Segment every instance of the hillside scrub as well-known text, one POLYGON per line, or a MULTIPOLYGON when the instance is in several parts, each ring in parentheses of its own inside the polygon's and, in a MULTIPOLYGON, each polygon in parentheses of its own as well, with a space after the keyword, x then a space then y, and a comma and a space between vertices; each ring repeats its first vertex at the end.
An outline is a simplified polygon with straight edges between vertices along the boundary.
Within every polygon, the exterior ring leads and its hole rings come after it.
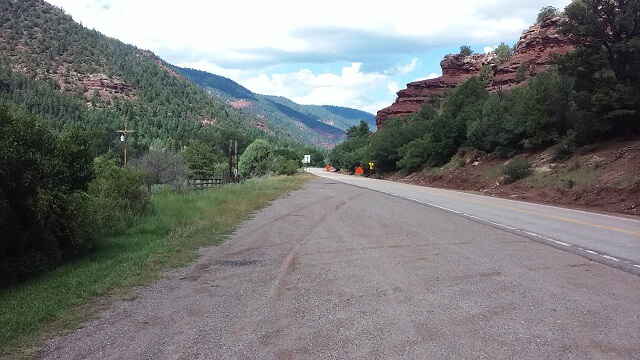
POLYGON ((509 163, 504 166, 502 171, 504 175, 504 183, 509 184, 519 180, 523 179, 532 174, 532 165, 531 161, 525 158, 521 157, 514 157, 509 163))
POLYGON ((383 129, 369 136, 351 137, 344 143, 334 148, 329 157, 335 168, 352 171, 358 166, 373 161, 381 165, 378 169, 386 172, 401 171, 406 174, 428 167, 438 167, 447 163, 460 148, 471 147, 490 153, 495 153, 501 157, 509 157, 524 149, 543 148, 558 144, 558 151, 564 151, 557 156, 566 156, 571 148, 616 135, 610 132, 598 133, 598 128, 592 128, 592 116, 580 116, 583 112, 578 107, 576 99, 578 95, 574 89, 575 82, 572 77, 561 74, 557 68, 551 68, 547 71, 530 79, 528 83, 511 91, 492 95, 485 90, 483 82, 478 77, 473 77, 457 86, 442 103, 438 111, 427 112, 428 104, 419 112, 405 118, 387 121, 383 129))

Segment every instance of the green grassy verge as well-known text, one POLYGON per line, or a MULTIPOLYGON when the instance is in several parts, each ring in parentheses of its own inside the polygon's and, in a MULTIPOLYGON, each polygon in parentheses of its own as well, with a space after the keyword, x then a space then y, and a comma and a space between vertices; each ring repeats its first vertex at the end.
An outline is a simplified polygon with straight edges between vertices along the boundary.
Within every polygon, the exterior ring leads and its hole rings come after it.
POLYGON ((248 181, 240 185, 230 185, 187 195, 161 194, 153 197, 153 211, 122 235, 104 239, 92 254, 58 268, 36 279, 0 292, 0 358, 18 358, 32 356, 45 339, 64 333, 95 314, 100 305, 109 304, 104 295, 113 295, 126 298, 131 294, 129 290, 134 286, 147 284, 160 277, 164 270, 181 266, 194 259, 198 248, 219 243, 234 230, 237 225, 251 213, 266 206, 272 201, 288 191, 300 188, 312 175, 300 175, 292 177, 278 177, 248 181))

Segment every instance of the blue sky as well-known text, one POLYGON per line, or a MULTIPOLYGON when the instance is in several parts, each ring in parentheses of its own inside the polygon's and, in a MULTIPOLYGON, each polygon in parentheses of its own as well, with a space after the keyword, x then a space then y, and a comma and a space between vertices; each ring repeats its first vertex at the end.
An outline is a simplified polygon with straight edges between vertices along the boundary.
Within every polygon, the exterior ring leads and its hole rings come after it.
POLYGON ((231 78, 257 93, 284 96, 303 104, 325 104, 353 107, 373 113, 395 101, 395 93, 409 82, 442 74, 439 64, 445 54, 458 52, 461 45, 470 45, 475 52, 482 52, 503 42, 510 45, 516 42, 523 31, 533 24, 540 9, 545 6, 554 6, 562 10, 571 0, 492 0, 404 1, 400 2, 327 0, 320 1, 250 0, 224 2, 199 0, 164 1, 136 0, 47 0, 52 4, 61 7, 77 21, 106 35, 154 52, 170 63, 207 71, 231 78))

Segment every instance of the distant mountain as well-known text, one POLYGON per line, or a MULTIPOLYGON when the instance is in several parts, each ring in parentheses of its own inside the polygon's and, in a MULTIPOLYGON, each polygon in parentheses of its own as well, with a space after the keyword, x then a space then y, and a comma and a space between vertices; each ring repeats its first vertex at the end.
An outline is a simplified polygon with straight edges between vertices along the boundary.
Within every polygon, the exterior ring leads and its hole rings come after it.
POLYGON ((255 100, 255 96, 251 91, 232 80, 225 77, 194 69, 175 67, 183 76, 198 85, 204 88, 216 89, 234 98, 255 100))
POLYGON ((351 108, 329 105, 323 105, 322 107, 331 112, 335 114, 346 118, 355 119, 362 119, 369 125, 372 130, 375 130, 376 125, 375 121, 375 117, 373 114, 360 110, 351 108))
POLYGON ((252 114, 263 120, 266 126, 281 126, 285 128, 300 130, 309 130, 321 136, 322 140, 316 140, 316 144, 327 146, 341 142, 346 136, 345 130, 363 120, 369 124, 371 128, 375 130, 375 115, 366 112, 349 108, 333 106, 301 105, 283 97, 256 94, 230 79, 203 71, 185 68, 175 67, 175 70, 194 83, 209 91, 211 95, 248 114, 252 114))

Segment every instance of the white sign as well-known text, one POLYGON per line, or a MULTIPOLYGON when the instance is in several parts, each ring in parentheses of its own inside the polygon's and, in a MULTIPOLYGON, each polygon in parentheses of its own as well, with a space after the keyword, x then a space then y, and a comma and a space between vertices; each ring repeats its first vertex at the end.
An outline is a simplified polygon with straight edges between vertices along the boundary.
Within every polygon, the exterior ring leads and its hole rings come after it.
POLYGON ((309 155, 304 155, 304 159, 301 161, 305 164, 310 164, 311 162, 311 156, 309 155))

